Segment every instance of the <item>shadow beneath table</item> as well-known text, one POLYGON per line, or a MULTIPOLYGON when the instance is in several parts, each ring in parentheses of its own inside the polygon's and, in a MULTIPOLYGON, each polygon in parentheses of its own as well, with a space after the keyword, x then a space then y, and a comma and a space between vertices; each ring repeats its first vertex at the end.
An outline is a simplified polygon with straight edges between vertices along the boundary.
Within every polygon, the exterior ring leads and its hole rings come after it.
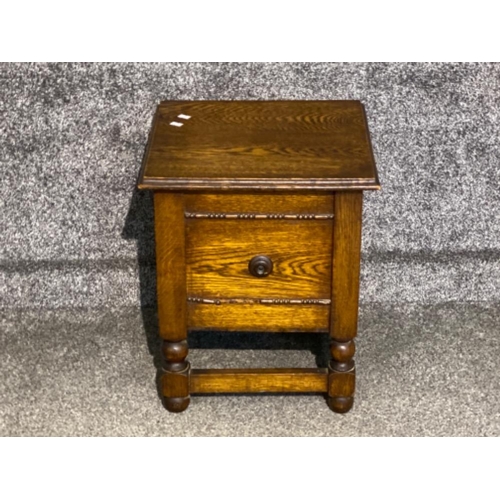
POLYGON ((160 397, 159 379, 162 365, 161 346, 158 329, 156 279, 155 248, 153 195, 152 191, 141 191, 135 188, 132 196, 122 232, 123 239, 136 239, 139 283, 139 293, 140 307, 144 331, 149 352, 153 358, 154 365, 157 370, 156 378, 158 393, 160 397))
POLYGON ((139 276, 140 296, 140 304, 149 350, 152 355, 158 343, 158 335, 156 313, 157 306, 156 279, 154 221, 153 198, 151 191, 142 191, 135 189, 133 193, 122 233, 123 239, 136 239, 137 247, 137 259, 139 276))
POLYGON ((328 334, 314 333, 284 333, 262 332, 230 332, 208 331, 195 331, 189 333, 188 337, 189 349, 217 349, 240 350, 300 350, 309 351, 314 355, 317 366, 323 368, 328 366, 329 356, 329 338, 328 334))

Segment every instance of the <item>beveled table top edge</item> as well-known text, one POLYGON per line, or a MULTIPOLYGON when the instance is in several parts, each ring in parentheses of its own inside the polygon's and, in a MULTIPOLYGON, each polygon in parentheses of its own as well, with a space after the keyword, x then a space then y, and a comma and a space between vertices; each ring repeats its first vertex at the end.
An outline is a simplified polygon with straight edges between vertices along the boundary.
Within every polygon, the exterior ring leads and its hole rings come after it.
POLYGON ((289 178, 283 179, 275 178, 271 179, 211 178, 145 178, 141 177, 137 185, 139 189, 168 190, 261 190, 279 191, 281 190, 314 191, 364 190, 379 190, 381 186, 377 178, 369 179, 333 179, 289 178))

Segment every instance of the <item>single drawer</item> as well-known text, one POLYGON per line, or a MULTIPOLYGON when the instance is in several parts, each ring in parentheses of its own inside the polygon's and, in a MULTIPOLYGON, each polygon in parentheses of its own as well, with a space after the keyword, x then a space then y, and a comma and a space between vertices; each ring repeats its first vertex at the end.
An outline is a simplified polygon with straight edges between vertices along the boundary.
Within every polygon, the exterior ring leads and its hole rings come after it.
POLYGON ((190 329, 201 328, 253 330, 314 330, 323 331, 328 329, 331 284, 333 196, 223 195, 197 195, 186 199, 186 271, 190 329))
POLYGON ((330 297, 331 284, 332 240, 332 220, 316 220, 196 219, 187 219, 186 224, 187 235, 186 246, 187 286, 188 296, 209 298, 310 299, 326 299, 330 297), (261 256, 262 264, 258 263, 261 256))

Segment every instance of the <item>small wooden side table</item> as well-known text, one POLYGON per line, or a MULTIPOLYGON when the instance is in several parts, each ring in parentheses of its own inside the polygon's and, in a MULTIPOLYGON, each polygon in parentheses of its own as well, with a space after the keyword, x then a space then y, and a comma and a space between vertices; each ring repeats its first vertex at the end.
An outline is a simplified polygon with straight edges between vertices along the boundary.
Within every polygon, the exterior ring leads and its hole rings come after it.
POLYGON ((159 328, 165 360, 162 388, 166 409, 175 412, 186 410, 191 394, 212 393, 318 392, 327 394, 328 404, 333 411, 346 412, 352 407, 355 384, 354 357, 357 328, 363 189, 380 189, 363 106, 359 101, 166 101, 158 106, 138 184, 139 188, 154 190, 159 328), (328 368, 306 369, 192 369, 186 358, 188 354, 187 334, 189 330, 329 333, 331 358, 328 368))

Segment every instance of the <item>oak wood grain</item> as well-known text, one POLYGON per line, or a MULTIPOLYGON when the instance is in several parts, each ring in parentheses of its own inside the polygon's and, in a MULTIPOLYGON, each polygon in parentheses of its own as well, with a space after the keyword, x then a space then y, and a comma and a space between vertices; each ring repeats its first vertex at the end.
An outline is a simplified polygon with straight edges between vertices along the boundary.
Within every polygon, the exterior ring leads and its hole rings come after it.
POLYGON ((163 395, 166 397, 178 398, 179 397, 185 397, 189 396, 189 381, 190 369, 189 364, 183 371, 179 372, 165 372, 162 377, 163 391, 163 395))
POLYGON ((330 397, 350 397, 354 395, 355 389, 355 371, 354 369, 348 372, 330 372, 328 378, 328 392, 330 397))
POLYGON ((328 384, 328 393, 327 402, 330 409, 337 413, 346 413, 352 408, 354 401, 354 397, 356 376, 354 368, 347 372, 339 372, 333 371, 329 367, 328 384))
POLYGON ((171 372, 167 371, 163 374, 161 379, 163 400, 165 407, 171 412, 182 412, 189 406, 190 400, 189 387, 190 367, 187 363, 187 367, 183 370, 179 372, 171 372))
POLYGON ((157 107, 138 184, 139 188, 154 189, 159 325, 166 370, 160 378, 166 409, 177 412, 187 409, 191 393, 244 392, 326 392, 329 408, 341 413, 351 410, 355 388, 354 341, 357 331, 363 189, 379 189, 379 183, 364 109, 360 101, 165 101, 157 107), (331 361, 326 369, 191 370, 187 360, 188 348, 186 340, 188 330, 275 332, 329 332, 331 361))
POLYGON ((347 341, 354 338, 357 334, 358 312, 361 240, 362 206, 362 191, 358 192, 336 192, 334 198, 333 252, 331 322, 330 335, 336 341, 347 341))
POLYGON ((186 219, 187 243, 186 247, 187 287, 189 295, 211 298, 230 298, 243 297, 266 298, 313 298, 322 299, 329 298, 331 291, 331 254, 332 220, 301 221, 297 220, 234 220, 186 219), (248 268, 250 260, 259 254, 269 257, 273 263, 273 270, 269 275, 261 278, 252 276, 248 268))
POLYGON ((163 340, 162 345, 162 351, 164 358, 166 372, 179 372, 185 370, 188 365, 186 358, 188 351, 188 346, 187 339, 179 342, 172 342, 163 340))
POLYGON ((352 397, 339 396, 339 397, 327 397, 327 403, 330 409, 336 413, 342 414, 347 412, 351 410, 352 406, 353 406, 354 398, 352 397))
POLYGON ((222 193, 185 194, 185 212, 218 213, 269 214, 333 214, 333 197, 331 193, 325 194, 321 193, 312 195, 304 194, 279 193, 244 194, 222 193))
POLYGON ((193 330, 236 331, 248 331, 257 332, 261 331, 278 332, 328 332, 330 311, 329 306, 319 305, 275 305, 253 304, 226 304, 216 305, 208 304, 188 303, 188 328, 193 330))
POLYGON ((327 385, 328 375, 326 369, 231 369, 207 370, 192 370, 190 382, 190 393, 247 393, 270 392, 280 393, 285 392, 327 392, 327 385))
POLYGON ((157 189, 216 189, 289 190, 379 189, 379 184, 366 123, 364 108, 359 101, 168 101, 159 105, 153 133, 138 187, 157 189), (188 115, 190 119, 181 119, 178 115, 188 115), (174 127, 172 122, 182 124, 174 127))
POLYGON ((184 207, 182 194, 174 193, 155 192, 154 197, 155 223, 156 255, 159 333, 162 338, 171 342, 178 342, 186 339, 187 333, 187 318, 186 303, 187 299, 186 286, 185 231, 184 207))

